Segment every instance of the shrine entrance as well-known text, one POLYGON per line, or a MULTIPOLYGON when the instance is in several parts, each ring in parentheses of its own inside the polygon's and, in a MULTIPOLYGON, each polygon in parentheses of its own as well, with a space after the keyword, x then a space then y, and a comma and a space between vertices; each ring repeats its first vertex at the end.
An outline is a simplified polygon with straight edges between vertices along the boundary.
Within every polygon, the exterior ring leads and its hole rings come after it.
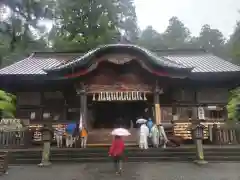
POLYGON ((133 142, 137 143, 138 137, 137 132, 137 128, 130 128, 135 126, 135 122, 138 117, 143 115, 147 107, 149 115, 144 118, 152 117, 157 125, 161 124, 160 97, 164 88, 169 86, 169 77, 182 78, 190 71, 184 67, 179 67, 179 64, 175 64, 171 61, 168 61, 164 58, 159 58, 154 54, 149 54, 148 50, 142 49, 136 46, 116 44, 102 47, 86 54, 82 57, 77 58, 74 62, 59 67, 51 72, 52 75, 62 76, 65 79, 72 79, 77 93, 80 97, 80 119, 89 131, 88 144, 110 143, 112 139, 110 133, 112 129, 117 126, 124 126, 131 129, 131 136, 128 137, 128 142, 133 142))
POLYGON ((123 101, 121 102, 118 101, 114 102, 95 102, 93 106, 93 116, 94 120, 93 125, 93 129, 98 129, 105 128, 103 129, 122 127, 129 129, 132 128, 137 128, 136 121, 138 117, 143 116, 144 116, 144 111, 147 107, 147 102, 143 101, 123 101))

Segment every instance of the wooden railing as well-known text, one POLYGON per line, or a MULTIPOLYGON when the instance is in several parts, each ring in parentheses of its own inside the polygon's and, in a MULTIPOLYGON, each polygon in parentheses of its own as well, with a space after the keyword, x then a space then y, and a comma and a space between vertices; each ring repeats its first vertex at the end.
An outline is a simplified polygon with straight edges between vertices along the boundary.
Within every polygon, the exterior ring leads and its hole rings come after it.
POLYGON ((0 148, 26 148, 30 145, 31 141, 30 138, 31 138, 28 130, 24 129, 23 130, 17 131, 0 131, 0 148))
MULTIPOLYGON (((202 124, 206 127, 204 130, 204 139, 209 141, 212 144, 218 144, 222 145, 233 144, 240 144, 240 125, 230 125, 229 127, 228 123, 220 122, 203 122, 202 124)), ((180 123, 175 123, 174 130, 174 135, 179 136, 186 140, 187 139, 192 139, 191 131, 187 130, 187 126, 188 128, 191 123, 192 122, 182 122, 180 123)))
POLYGON ((212 143, 215 144, 225 145, 230 144, 240 144, 240 130, 232 128, 223 128, 219 127, 221 128, 217 128, 214 130, 213 128, 213 136, 212 143))
POLYGON ((8 167, 8 161, 9 159, 8 152, 6 151, 2 152, 0 152, 0 175, 7 173, 8 167))

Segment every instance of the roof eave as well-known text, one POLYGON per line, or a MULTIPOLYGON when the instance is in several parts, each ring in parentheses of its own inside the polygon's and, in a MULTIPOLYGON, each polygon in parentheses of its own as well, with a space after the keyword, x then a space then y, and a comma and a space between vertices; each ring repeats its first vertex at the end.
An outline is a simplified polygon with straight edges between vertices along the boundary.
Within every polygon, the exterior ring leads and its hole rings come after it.
POLYGON ((91 63, 90 60, 99 53, 106 51, 111 48, 118 48, 118 47, 127 49, 131 49, 137 53, 140 53, 154 63, 155 65, 160 66, 165 68, 180 69, 185 69, 185 67, 181 64, 165 59, 169 61, 169 64, 162 64, 160 60, 159 63, 157 59, 163 59, 163 57, 160 57, 156 55, 152 52, 144 48, 138 47, 140 46, 132 45, 113 44, 111 45, 107 45, 99 47, 87 53, 82 57, 76 58, 77 59, 73 62, 68 63, 70 64, 63 65, 57 68, 57 67, 49 69, 45 69, 44 71, 48 73, 53 72, 57 72, 66 70, 72 68, 76 67, 77 68, 85 65, 91 63), (174 67, 171 63, 175 65, 180 67, 174 67))

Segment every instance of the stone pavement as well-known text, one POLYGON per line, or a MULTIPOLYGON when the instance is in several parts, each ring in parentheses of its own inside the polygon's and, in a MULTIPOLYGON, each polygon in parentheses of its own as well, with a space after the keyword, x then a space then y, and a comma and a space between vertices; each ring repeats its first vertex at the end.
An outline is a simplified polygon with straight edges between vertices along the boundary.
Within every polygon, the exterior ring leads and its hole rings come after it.
POLYGON ((48 168, 40 168, 36 166, 32 165, 20 166, 14 166, 10 168, 8 175, 0 176, 0 180, 116 180, 120 179, 129 180, 184 180, 240 180, 240 163, 210 163, 205 166, 198 166, 194 164, 190 163, 163 163, 160 162, 156 163, 124 163, 124 171, 122 176, 115 175, 113 168, 111 163, 98 163, 76 164, 57 165, 53 165, 48 168))

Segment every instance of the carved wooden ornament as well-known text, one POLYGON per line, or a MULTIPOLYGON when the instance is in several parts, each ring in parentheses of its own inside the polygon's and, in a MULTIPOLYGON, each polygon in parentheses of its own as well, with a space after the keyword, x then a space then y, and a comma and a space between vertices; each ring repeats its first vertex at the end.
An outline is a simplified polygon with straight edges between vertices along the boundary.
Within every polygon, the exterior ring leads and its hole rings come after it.
POLYGON ((146 92, 132 91, 124 91, 119 92, 106 92, 94 93, 92 99, 92 101, 147 101, 146 92))

